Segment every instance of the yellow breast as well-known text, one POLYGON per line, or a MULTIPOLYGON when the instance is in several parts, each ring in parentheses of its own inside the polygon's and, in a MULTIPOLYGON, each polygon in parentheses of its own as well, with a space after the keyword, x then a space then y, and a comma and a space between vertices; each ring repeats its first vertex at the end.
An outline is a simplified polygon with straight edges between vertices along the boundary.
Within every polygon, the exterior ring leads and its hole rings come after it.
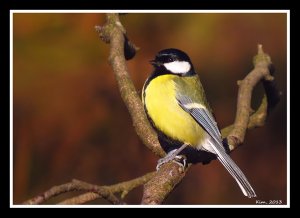
MULTIPOLYGON (((205 132, 202 127, 197 124, 192 117, 179 106, 177 100, 176 101, 175 87, 181 89, 180 84, 174 82, 179 78, 174 75, 163 75, 158 77, 151 81, 144 91, 145 91, 145 96, 144 103, 146 106, 147 112, 148 114, 155 124, 155 126, 165 134, 173 139, 178 140, 184 143, 187 143, 193 146, 197 146, 203 139, 205 132)), ((192 92, 196 92, 193 89, 192 92)))

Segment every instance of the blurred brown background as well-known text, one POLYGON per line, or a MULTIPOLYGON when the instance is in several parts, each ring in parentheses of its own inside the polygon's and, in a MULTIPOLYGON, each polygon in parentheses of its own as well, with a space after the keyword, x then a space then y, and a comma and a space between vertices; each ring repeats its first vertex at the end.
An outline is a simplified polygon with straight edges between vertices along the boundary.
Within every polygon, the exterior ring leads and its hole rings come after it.
MULTIPOLYGON (((157 158, 141 142, 135 133, 128 113, 122 101, 111 69, 108 64, 108 46, 99 39, 93 26, 105 23, 104 14, 89 14, 39 13, 31 14, 19 13, 13 15, 13 170, 13 202, 17 204, 55 185, 67 182, 74 178, 97 184, 107 185, 135 178, 155 169, 157 158)), ((265 126, 248 132, 244 145, 232 153, 232 157, 248 177, 260 200, 281 200, 286 203, 287 182, 286 177, 286 83, 287 71, 286 54, 286 14, 191 14, 137 14, 124 15, 121 20, 128 32, 129 38, 141 49, 135 58, 127 63, 136 89, 141 91, 144 81, 152 70, 149 62, 159 50, 171 47, 182 49, 189 54, 200 76, 220 128, 230 124, 234 121, 237 90, 236 80, 242 79, 252 68, 252 58, 256 52, 258 43, 262 43, 266 52, 270 54, 275 65, 278 87, 283 93, 281 101, 270 116, 265 126)), ((255 199, 248 199, 244 197, 235 181, 217 160, 208 165, 199 164, 193 167, 183 181, 167 200, 165 204, 255 204, 255 199)), ((141 187, 127 195, 125 200, 130 204, 139 204, 142 193, 141 187)), ((258 105, 262 95, 262 90, 260 86, 255 92, 253 107, 258 105)), ((102 204, 107 202, 98 200, 91 203, 102 204)))

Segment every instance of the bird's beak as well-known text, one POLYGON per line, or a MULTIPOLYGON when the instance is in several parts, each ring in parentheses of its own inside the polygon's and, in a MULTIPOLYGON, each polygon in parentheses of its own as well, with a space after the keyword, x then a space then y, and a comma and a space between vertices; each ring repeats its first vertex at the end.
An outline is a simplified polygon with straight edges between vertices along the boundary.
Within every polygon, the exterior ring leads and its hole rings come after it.
POLYGON ((149 60, 150 64, 156 67, 160 66, 161 64, 160 63, 155 61, 156 60, 150 60, 150 62, 149 60))

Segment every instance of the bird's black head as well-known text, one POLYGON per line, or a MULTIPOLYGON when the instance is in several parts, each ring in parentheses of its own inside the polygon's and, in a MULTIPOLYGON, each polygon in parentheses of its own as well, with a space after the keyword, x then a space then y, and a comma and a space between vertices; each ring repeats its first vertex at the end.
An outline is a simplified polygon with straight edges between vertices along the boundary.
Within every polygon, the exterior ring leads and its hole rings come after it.
POLYGON ((150 61, 151 64, 155 67, 155 71, 160 74, 176 74, 182 76, 188 76, 193 75, 195 74, 193 66, 189 57, 186 53, 178 49, 171 48, 162 50, 156 55, 154 60, 150 61))

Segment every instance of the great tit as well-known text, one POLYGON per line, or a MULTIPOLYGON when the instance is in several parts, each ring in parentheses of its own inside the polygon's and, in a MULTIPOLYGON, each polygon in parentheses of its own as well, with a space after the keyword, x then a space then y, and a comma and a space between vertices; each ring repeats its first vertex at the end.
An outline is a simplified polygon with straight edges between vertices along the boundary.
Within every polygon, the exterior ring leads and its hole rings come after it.
POLYGON ((177 160, 178 157, 182 158, 189 163, 196 163, 198 162, 207 163, 211 160, 217 158, 224 166, 237 182, 244 195, 250 198, 256 197, 255 192, 243 173, 230 157, 227 153, 226 146, 223 145, 221 134, 212 113, 212 111, 206 99, 205 93, 199 78, 188 55, 180 50, 172 48, 161 50, 150 63, 154 66, 154 72, 147 79, 143 87, 142 98, 145 111, 150 122, 158 134, 159 141, 163 149, 168 155, 164 158, 158 161, 158 165, 173 160, 177 160))

